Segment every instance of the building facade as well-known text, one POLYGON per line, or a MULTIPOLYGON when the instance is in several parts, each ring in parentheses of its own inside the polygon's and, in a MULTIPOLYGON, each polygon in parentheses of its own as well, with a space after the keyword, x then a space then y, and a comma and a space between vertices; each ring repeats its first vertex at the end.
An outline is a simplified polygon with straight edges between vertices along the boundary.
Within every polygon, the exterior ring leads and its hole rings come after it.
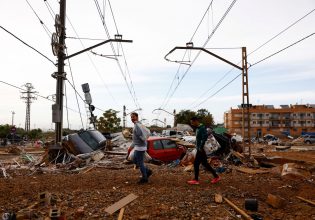
MULTIPOLYGON (((296 137, 306 132, 315 132, 315 104, 309 105, 299 105, 281 105, 280 108, 276 108, 272 105, 258 105, 250 107, 250 132, 252 137, 261 137, 267 134, 272 134, 277 136, 282 135, 290 135, 296 137)), ((227 128, 229 133, 242 134, 242 110, 243 110, 240 106, 235 109, 231 108, 229 111, 224 113, 224 122, 225 128, 227 128)), ((245 127, 245 132, 247 129, 245 127)))

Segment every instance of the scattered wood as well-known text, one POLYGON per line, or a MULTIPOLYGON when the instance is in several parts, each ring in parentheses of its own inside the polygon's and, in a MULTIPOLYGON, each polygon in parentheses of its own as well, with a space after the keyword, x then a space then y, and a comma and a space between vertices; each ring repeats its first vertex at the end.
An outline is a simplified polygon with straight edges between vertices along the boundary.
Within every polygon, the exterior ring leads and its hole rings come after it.
POLYGON ((123 215, 125 210, 124 206, 123 208, 121 208, 119 213, 118 220, 122 220, 123 219, 123 215))
POLYGON ((129 203, 136 199, 139 196, 137 196, 132 193, 130 194, 117 202, 110 206, 105 209, 105 211, 111 215, 112 214, 118 210, 125 206, 129 203))
POLYGON ((243 167, 235 167, 235 168, 237 171, 249 174, 260 174, 267 173, 271 172, 269 170, 260 168, 261 169, 255 169, 243 167))
POLYGON ((266 203, 270 205, 274 208, 283 208, 285 205, 285 200, 282 198, 278 196, 272 194, 268 194, 267 198, 266 203))
POLYGON ((86 169, 82 172, 80 173, 84 174, 92 170, 93 168, 94 170, 94 167, 90 167, 86 169))
POLYGON ((241 215, 247 220, 253 220, 247 213, 238 207, 232 202, 226 198, 223 198, 224 200, 225 201, 236 211, 241 215))
POLYGON ((110 151, 104 151, 104 153, 114 155, 126 155, 127 153, 128 152, 124 152, 110 151))
POLYGON ((314 206, 315 206, 315 202, 304 198, 302 197, 296 196, 297 198, 301 200, 314 206))

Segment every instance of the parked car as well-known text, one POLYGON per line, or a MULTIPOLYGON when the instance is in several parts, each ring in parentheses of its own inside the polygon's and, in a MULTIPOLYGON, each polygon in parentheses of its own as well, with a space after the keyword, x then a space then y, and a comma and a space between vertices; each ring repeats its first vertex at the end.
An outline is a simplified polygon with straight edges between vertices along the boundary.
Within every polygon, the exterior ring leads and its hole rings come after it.
POLYGON ((171 137, 176 137, 180 138, 184 136, 183 132, 182 131, 170 130, 163 130, 162 132, 162 136, 171 137))
POLYGON ((315 142, 315 135, 307 135, 305 136, 304 137, 304 143, 309 144, 314 144, 315 142))
MULTIPOLYGON (((153 158, 151 159, 159 160, 165 162, 170 162, 175 160, 180 159, 186 154, 187 149, 183 146, 179 144, 167 137, 164 137, 150 136, 147 141, 147 153, 153 158)), ((128 156, 133 148, 131 147, 130 147, 128 149, 128 156)))

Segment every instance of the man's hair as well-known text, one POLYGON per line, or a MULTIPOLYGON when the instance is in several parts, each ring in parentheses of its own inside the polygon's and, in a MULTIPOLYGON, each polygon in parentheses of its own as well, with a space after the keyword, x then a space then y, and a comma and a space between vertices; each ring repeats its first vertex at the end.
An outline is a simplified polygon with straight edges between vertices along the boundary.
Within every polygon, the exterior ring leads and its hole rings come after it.
POLYGON ((133 115, 137 117, 138 117, 138 113, 134 112, 132 112, 131 115, 133 115))
POLYGON ((199 118, 195 116, 194 116, 189 120, 194 121, 199 121, 199 118))

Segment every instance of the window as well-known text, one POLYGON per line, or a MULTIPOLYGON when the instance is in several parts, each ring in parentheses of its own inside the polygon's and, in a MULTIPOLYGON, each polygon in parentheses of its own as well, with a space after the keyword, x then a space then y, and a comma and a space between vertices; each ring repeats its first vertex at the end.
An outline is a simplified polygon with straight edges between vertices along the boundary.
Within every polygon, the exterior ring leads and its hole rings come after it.
POLYGON ((312 122, 308 121, 306 122, 309 124, 312 122))
POLYGON ((257 114, 253 114, 254 118, 256 115, 257 114))
POLYGON ((175 148, 177 147, 175 142, 171 140, 161 140, 162 143, 164 147, 164 149, 168 149, 175 148))
POLYGON ((158 140, 153 142, 153 147, 155 150, 159 150, 163 149, 163 146, 161 142, 159 141, 161 140, 158 140))
POLYGON ((266 114, 266 116, 269 116, 269 114, 266 114))
POLYGON ((256 124, 256 121, 253 121, 253 124, 256 124))

